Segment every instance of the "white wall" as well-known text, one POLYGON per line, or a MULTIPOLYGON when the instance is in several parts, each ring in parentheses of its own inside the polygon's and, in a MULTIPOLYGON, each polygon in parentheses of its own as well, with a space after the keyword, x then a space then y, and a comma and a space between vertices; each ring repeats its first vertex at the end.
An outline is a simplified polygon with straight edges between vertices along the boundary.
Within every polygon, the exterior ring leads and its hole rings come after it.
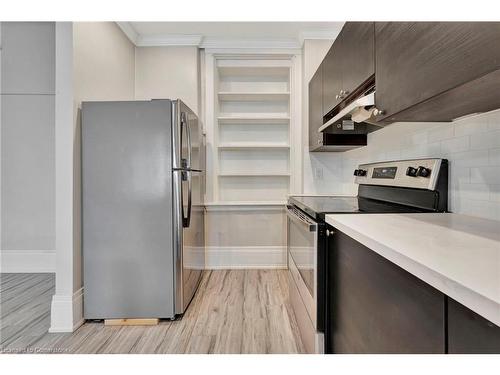
POLYGON ((206 248, 205 255, 207 269, 264 268, 286 268, 287 262, 285 247, 286 243, 286 217, 283 208, 268 206, 254 207, 234 206, 207 206, 206 225, 205 224, 206 248))
POLYGON ((55 26, 53 22, 3 22, 0 29, 1 39, 0 61, 1 69, 1 105, 1 203, 1 255, 2 272, 55 272, 55 143, 54 137, 55 127, 55 26))
POLYGON ((135 51, 135 98, 139 100, 158 99, 174 99, 179 98, 185 102, 195 113, 199 114, 199 105, 200 85, 199 72, 200 66, 199 51, 196 46, 175 47, 137 47, 135 51))
POLYGON ((74 81, 75 103, 87 100, 130 100, 134 98, 135 67, 135 47, 114 22, 75 22, 73 26, 74 50, 74 81))
POLYGON ((74 152, 75 164, 75 196, 74 227, 75 236, 74 261, 74 287, 76 291, 82 284, 81 275, 81 212, 80 151, 80 117, 81 101, 130 100, 134 100, 135 74, 135 47, 114 22, 75 22, 73 27, 74 97, 75 131, 75 148, 74 152))
POLYGON ((56 27, 56 151, 58 157, 56 161, 56 253, 57 258, 56 281, 56 293, 52 298, 50 332, 71 332, 83 322, 83 294, 81 266, 81 204, 80 111, 82 101, 112 100, 133 100, 135 79, 135 47, 115 24, 111 22, 83 23, 58 23, 56 27))

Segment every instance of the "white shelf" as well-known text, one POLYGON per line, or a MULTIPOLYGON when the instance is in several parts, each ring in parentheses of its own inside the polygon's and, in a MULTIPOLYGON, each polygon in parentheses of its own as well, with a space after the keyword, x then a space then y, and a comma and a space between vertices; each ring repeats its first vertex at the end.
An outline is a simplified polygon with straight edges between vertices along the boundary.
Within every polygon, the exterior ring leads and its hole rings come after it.
POLYGON ((253 123, 276 124, 284 124, 289 122, 290 118, 291 117, 283 115, 261 114, 241 114, 239 115, 222 115, 217 118, 219 123, 219 124, 232 123, 249 124, 253 123))
POLYGON ((247 143, 240 142, 236 143, 233 143, 219 144, 218 147, 220 149, 230 150, 235 149, 287 149, 291 147, 287 144, 255 143, 247 143))
POLYGON ((288 100, 290 96, 290 92, 219 92, 218 95, 220 101, 268 101, 266 100, 275 101, 281 101, 288 100))
POLYGON ((277 172, 275 173, 271 172, 265 173, 267 172, 258 172, 240 173, 236 172, 234 173, 219 173, 218 176, 221 177, 288 177, 292 174, 288 173, 281 173, 277 172))
POLYGON ((213 148, 216 171, 213 176, 214 186, 214 200, 228 206, 235 206, 243 204, 247 206, 284 204, 292 182, 290 142, 291 106, 292 100, 290 76, 291 72, 291 63, 289 59, 237 58, 218 60, 215 74, 214 99, 216 122, 216 135, 213 148))
POLYGON ((288 63, 282 64, 273 61, 271 65, 264 65, 257 61, 248 61, 244 62, 240 62, 236 67, 232 62, 229 66, 222 66, 224 65, 219 63, 218 70, 219 77, 236 76, 268 77, 281 77, 285 80, 288 80, 290 69, 288 63))

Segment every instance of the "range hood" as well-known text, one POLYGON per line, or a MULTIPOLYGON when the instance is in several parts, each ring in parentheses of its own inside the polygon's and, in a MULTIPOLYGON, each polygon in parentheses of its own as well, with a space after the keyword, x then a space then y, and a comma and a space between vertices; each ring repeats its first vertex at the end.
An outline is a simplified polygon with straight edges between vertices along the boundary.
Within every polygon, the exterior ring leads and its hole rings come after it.
POLYGON ((375 95, 376 89, 374 76, 372 76, 355 90, 352 94, 339 103, 326 114, 323 117, 323 125, 317 129, 321 135, 319 145, 310 151, 316 152, 321 151, 339 152, 361 147, 367 146, 367 134, 377 130, 386 125, 388 123, 378 121, 377 116, 381 114, 375 105, 375 95))
POLYGON ((369 123, 374 122, 374 117, 377 115, 378 111, 375 106, 375 91, 354 100, 346 106, 319 128, 317 132, 323 132, 334 124, 339 123, 349 117, 352 122, 357 123, 367 122, 369 123))

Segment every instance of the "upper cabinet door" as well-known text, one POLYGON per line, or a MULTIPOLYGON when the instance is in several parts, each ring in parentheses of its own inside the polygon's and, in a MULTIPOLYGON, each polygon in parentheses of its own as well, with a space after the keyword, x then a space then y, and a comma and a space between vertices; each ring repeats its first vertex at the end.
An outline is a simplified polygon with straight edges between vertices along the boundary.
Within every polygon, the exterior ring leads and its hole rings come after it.
POLYGON ((404 114, 399 112, 424 101, 500 68, 500 23, 472 23, 462 22, 458 23, 440 22, 406 22, 402 23, 375 23, 376 54, 376 99, 377 107, 385 112, 383 118, 393 121, 406 121, 404 114))
POLYGON ((374 41, 374 22, 348 22, 344 26, 325 58, 323 62, 323 114, 326 115, 344 99, 358 88, 362 84, 374 75, 375 70, 374 41))
POLYGON ((362 84, 375 74, 374 36, 375 32, 374 27, 374 22, 349 22, 345 24, 340 35, 342 46, 342 88, 346 94, 343 95, 348 95, 354 91, 362 84))
POLYGON ((322 63, 323 69, 323 115, 325 115, 343 100, 340 98, 342 87, 342 41, 339 35, 325 57, 322 63))
POLYGON ((319 67, 309 83, 309 150, 312 151, 321 146, 323 137, 321 133, 318 132, 319 127, 323 125, 323 109, 322 102, 323 80, 322 70, 323 64, 319 66, 319 67))

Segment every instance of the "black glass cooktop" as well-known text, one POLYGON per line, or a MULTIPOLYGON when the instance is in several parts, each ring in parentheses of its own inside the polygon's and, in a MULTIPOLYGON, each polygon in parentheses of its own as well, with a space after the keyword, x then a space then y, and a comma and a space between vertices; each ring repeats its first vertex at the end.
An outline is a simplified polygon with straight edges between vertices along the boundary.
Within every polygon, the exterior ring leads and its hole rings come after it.
POLYGON ((295 206, 314 218, 324 220, 325 215, 335 213, 339 214, 344 213, 400 213, 423 212, 424 210, 413 207, 359 197, 347 196, 291 196, 288 203, 295 206))

